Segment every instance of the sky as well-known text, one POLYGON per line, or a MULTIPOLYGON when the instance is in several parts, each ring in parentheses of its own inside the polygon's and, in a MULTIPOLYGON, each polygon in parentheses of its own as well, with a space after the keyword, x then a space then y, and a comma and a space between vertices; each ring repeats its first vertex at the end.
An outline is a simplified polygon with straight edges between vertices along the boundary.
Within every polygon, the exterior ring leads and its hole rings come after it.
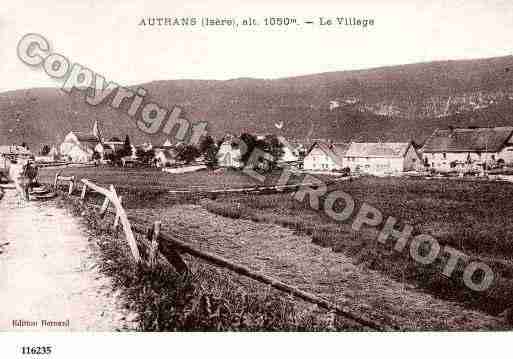
POLYGON ((383 1, 359 0, 332 1, 320 0, 309 1, 265 0, 251 2, 231 1, 166 1, 31 0, 3 0, 0 11, 0 92, 35 87, 60 86, 60 82, 53 80, 40 68, 31 68, 17 59, 16 50, 18 42, 27 33, 40 33, 50 42, 51 50, 66 56, 72 62, 77 62, 122 85, 132 85, 157 80, 180 79, 227 79, 243 77, 266 78, 277 78, 332 71, 340 71, 439 60, 481 58, 511 55, 513 42, 513 1, 459 0, 448 1, 404 0, 383 1), (158 17, 235 17, 239 20, 249 16, 260 20, 267 16, 281 16, 296 17, 301 24, 286 28, 252 27, 240 28, 217 28, 154 26, 140 26, 141 18, 158 17), (347 27, 317 25, 319 17, 354 17, 374 19, 375 25, 366 29, 347 27), (304 25, 303 20, 314 20, 314 25, 304 25))

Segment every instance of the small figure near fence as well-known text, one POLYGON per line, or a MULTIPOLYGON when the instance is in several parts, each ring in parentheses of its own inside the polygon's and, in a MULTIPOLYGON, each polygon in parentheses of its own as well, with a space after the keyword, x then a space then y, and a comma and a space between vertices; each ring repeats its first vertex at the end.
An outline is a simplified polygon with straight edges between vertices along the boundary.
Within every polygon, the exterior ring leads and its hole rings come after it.
POLYGON ((14 182, 16 189, 18 193, 24 200, 29 201, 29 191, 31 187, 35 182, 38 174, 38 169, 31 160, 15 160, 15 159, 11 161, 9 169, 9 175, 10 179, 14 182))

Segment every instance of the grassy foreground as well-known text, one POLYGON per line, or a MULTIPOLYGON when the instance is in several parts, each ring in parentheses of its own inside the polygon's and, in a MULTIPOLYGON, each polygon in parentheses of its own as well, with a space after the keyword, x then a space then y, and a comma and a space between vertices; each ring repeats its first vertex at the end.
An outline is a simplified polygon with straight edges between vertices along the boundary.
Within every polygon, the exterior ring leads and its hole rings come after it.
POLYGON ((73 214, 82 216, 89 231, 90 238, 99 248, 99 266, 101 271, 113 279, 114 290, 120 289, 137 316, 139 330, 146 331, 318 331, 341 330, 359 330, 359 326, 331 313, 287 296, 273 289, 227 271, 209 265, 191 258, 186 258, 191 274, 181 277, 169 265, 161 264, 152 272, 146 265, 137 268, 130 258, 131 254, 123 234, 111 231, 112 217, 101 221, 90 208, 59 199, 56 205, 67 207, 73 214))
MULTIPOLYGON (((383 273, 398 281, 408 282, 441 298, 456 301, 473 308, 477 308, 495 315, 513 306, 513 265, 511 261, 513 250, 510 234, 513 230, 511 215, 513 211, 513 185, 505 183, 367 177, 334 185, 330 190, 342 190, 351 195, 356 204, 354 213, 348 220, 341 223, 336 222, 324 214, 323 210, 325 196, 321 198, 319 211, 309 208, 308 197, 305 202, 299 202, 289 194, 249 195, 203 201, 204 206, 211 212, 232 218, 248 219, 258 222, 274 223, 293 229, 298 233, 310 235, 314 243, 352 257, 356 262, 383 273), (358 233, 352 230, 351 225, 362 203, 366 203, 380 210, 385 218, 392 216, 398 219, 397 229, 401 229, 406 222, 414 227, 414 234, 429 234, 435 237, 441 246, 448 245, 465 253, 469 258, 460 262, 450 279, 441 274, 447 260, 447 256, 441 256, 431 265, 418 264, 410 258, 408 249, 398 253, 392 249, 393 240, 388 246, 377 242, 377 235, 382 226, 375 228, 366 227, 358 233), (488 290, 481 292, 470 291, 462 282, 463 264, 475 259, 486 263, 493 269, 496 279, 488 290)), ((334 208, 340 212, 345 204, 336 202, 334 208)))

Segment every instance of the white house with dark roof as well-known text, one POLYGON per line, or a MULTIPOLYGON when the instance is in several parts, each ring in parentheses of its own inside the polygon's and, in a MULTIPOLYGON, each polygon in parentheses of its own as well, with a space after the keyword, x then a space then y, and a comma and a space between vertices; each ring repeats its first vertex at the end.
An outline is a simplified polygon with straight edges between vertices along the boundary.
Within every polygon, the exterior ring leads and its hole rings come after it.
POLYGON ((464 164, 474 164, 481 165, 485 163, 490 164, 500 162, 507 164, 513 164, 513 127, 492 127, 490 128, 458 128, 442 130, 438 129, 426 140, 422 150, 424 162, 436 170, 447 170, 453 167, 464 164))
POLYGON ((94 151, 98 152, 101 156, 104 150, 99 138, 95 135, 81 132, 76 132, 72 131, 66 135, 64 140, 60 147, 60 151, 62 155, 70 158, 72 162, 88 162, 92 160, 94 151))
POLYGON ((411 142, 387 142, 367 143, 352 142, 349 147, 345 155, 345 162, 352 172, 362 172, 376 174, 388 174, 399 173, 418 169, 422 164, 416 150, 411 142))
POLYGON ((304 160, 304 170, 325 171, 339 170, 348 167, 353 172, 362 172, 376 174, 386 174, 399 173, 416 169, 422 165, 421 161, 414 147, 411 142, 391 143, 371 143, 367 142, 363 143, 356 142, 346 143, 335 143, 315 142, 311 147, 307 155, 304 160))
POLYGON ((349 143, 328 143, 317 141, 313 143, 304 159, 303 167, 305 170, 316 171, 326 171, 339 170, 346 167, 344 157, 349 147, 349 143))
POLYGON ((228 134, 223 140, 216 155, 219 166, 223 167, 232 168, 241 168, 245 165, 242 162, 242 153, 236 140, 236 138, 228 134))

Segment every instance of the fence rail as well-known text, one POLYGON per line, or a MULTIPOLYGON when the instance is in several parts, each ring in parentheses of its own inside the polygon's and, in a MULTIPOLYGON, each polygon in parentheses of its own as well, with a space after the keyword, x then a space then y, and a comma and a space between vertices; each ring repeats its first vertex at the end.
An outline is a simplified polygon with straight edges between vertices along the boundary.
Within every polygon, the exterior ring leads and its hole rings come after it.
MULTIPOLYGON (((138 264, 142 263, 141 253, 145 254, 144 259, 152 269, 160 258, 173 266, 178 273, 185 273, 189 271, 186 263, 179 254, 187 254, 205 261, 218 267, 224 268, 262 283, 328 310, 347 318, 365 327, 375 330, 382 330, 391 329, 354 313, 311 293, 307 292, 266 275, 252 270, 245 266, 235 263, 215 254, 200 250, 172 235, 161 232, 161 222, 157 221, 150 227, 127 215, 122 205, 122 199, 117 194, 113 184, 107 189, 99 186, 86 179, 81 179, 82 186, 80 198, 80 202, 85 205, 86 196, 89 189, 104 196, 103 205, 94 207, 99 208, 99 216, 103 218, 108 211, 114 214, 114 227, 121 223, 134 260, 138 264), (143 238, 134 237, 134 232, 141 234, 143 238), (114 211, 109 211, 109 204, 114 206, 114 211)), ((58 173, 55 177, 54 185, 56 192, 60 181, 69 182, 67 194, 70 199, 76 187, 76 180, 74 176, 64 177, 58 173)))

